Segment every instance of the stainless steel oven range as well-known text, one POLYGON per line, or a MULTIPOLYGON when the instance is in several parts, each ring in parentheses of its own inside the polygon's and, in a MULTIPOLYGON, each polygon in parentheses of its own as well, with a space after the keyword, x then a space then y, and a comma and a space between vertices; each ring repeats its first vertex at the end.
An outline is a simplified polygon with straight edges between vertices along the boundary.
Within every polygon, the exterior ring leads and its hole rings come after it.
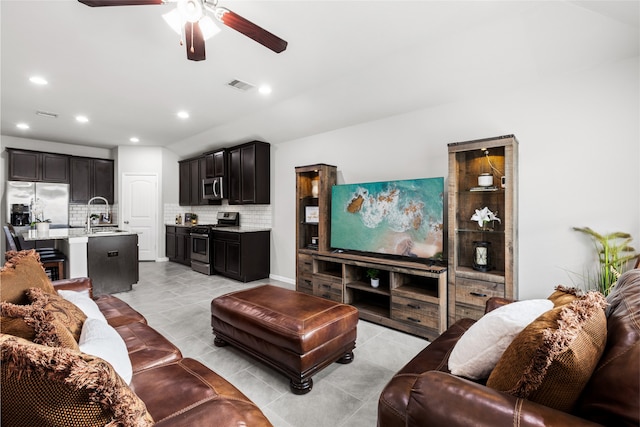
POLYGON ((191 240, 191 250, 190 256, 192 269, 201 273, 209 275, 215 274, 212 264, 213 257, 212 230, 216 228, 239 226, 239 212, 217 212, 217 224, 210 224, 196 225, 192 227, 190 232, 191 240))

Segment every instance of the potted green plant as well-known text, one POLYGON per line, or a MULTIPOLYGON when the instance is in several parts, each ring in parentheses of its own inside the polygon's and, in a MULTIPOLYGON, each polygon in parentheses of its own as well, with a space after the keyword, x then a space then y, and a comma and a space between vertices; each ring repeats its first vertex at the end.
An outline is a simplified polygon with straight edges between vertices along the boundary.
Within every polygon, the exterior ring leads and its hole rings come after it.
POLYGON ((379 287, 379 275, 380 271, 377 269, 373 268, 369 268, 366 272, 367 277, 369 277, 371 281, 371 286, 375 288, 379 287))
POLYGON ((638 257, 634 248, 630 246, 632 239, 630 234, 623 232, 615 232, 604 235, 596 232, 588 227, 573 227, 573 230, 578 231, 587 235, 592 239, 597 253, 599 264, 595 277, 587 277, 588 282, 587 286, 593 289, 596 289, 605 295, 609 294, 620 276, 627 268, 628 263, 638 257))

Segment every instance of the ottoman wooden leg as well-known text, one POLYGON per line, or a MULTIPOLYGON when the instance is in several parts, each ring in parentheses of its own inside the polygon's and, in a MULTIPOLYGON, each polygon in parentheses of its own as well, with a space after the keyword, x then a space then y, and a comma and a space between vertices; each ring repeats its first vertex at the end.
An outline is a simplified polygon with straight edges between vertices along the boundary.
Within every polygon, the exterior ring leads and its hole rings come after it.
POLYGON ((216 336, 214 339, 214 345, 217 347, 223 347, 228 345, 228 343, 224 340, 216 336))
POLYGON ((341 358, 336 361, 337 363, 344 364, 348 364, 350 363, 354 360, 354 356, 352 351, 348 351, 350 352, 345 353, 341 358))
POLYGON ((307 378, 301 381, 296 379, 290 379, 290 388, 293 393, 298 395, 302 395, 307 393, 311 391, 313 384, 312 378, 307 378))

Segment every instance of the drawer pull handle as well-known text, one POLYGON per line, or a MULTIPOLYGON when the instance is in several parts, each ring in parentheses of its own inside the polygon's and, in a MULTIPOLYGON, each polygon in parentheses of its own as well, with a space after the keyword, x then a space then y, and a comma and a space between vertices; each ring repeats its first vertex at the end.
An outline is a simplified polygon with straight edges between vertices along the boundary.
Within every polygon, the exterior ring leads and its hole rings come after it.
POLYGON ((420 323, 422 322, 418 319, 413 318, 411 317, 407 317, 407 320, 418 323, 420 323))
POLYGON ((330 299, 330 294, 323 294, 322 297, 327 298, 325 299, 330 299))
POLYGON ((487 294, 476 292, 470 292, 470 295, 480 297, 487 297, 487 294))
POLYGON ((331 285, 324 284, 320 285, 325 288, 330 289, 331 287, 331 285))
POLYGON ((407 304, 408 307, 414 309, 419 309, 422 308, 418 305, 411 304, 407 304))

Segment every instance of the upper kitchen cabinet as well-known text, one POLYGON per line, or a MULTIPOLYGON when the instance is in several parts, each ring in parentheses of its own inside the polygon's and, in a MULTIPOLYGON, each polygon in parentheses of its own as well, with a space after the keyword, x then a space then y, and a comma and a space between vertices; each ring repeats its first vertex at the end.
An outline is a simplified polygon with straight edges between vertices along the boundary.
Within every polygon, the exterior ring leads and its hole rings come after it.
POLYGON ((223 149, 210 153, 205 153, 206 165, 206 178, 222 177, 226 177, 227 161, 227 149, 223 149))
POLYGON ((86 203, 93 197, 100 196, 106 198, 110 204, 114 204, 114 160, 79 157, 71 157, 70 162, 70 202, 75 203, 86 203))
POLYGON ((9 180, 16 181, 48 182, 55 183, 69 183, 69 156, 50 153, 22 150, 7 149, 9 156, 9 180))
POLYGON ((179 206, 213 205, 221 204, 221 200, 209 200, 203 198, 202 180, 206 178, 207 160, 206 156, 200 156, 200 157, 179 161, 179 206))
POLYGON ((270 144, 258 141, 249 142, 229 149, 229 204, 270 204, 270 144))

